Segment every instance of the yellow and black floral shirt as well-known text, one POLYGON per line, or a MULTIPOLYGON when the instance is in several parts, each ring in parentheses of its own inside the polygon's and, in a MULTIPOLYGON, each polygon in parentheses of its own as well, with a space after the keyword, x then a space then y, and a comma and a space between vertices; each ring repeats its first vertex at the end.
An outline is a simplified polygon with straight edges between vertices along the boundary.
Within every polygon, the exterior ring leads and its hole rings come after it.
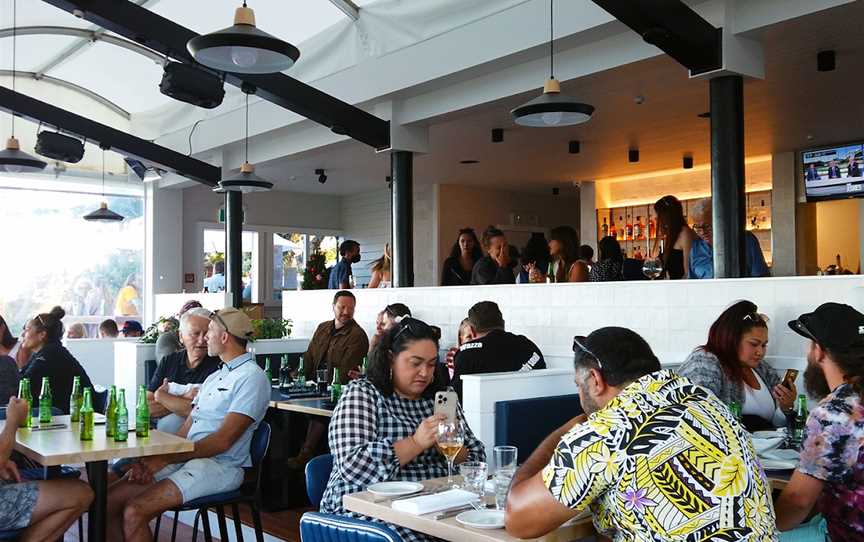
POLYGON ((543 470, 543 481, 556 500, 575 511, 590 507, 597 530, 617 541, 682 541, 723 540, 776 541, 775 520, 770 487, 759 464, 749 435, 732 417, 728 409, 710 392, 671 372, 663 370, 645 376, 626 387, 603 408, 589 416, 587 421, 576 426, 562 438, 549 465, 543 470))

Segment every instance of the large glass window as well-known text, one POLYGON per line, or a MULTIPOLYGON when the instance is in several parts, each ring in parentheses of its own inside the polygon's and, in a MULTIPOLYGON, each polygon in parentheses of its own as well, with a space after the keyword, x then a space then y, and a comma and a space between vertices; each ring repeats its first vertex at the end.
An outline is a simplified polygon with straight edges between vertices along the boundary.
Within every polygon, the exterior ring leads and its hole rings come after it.
POLYGON ((82 322, 93 332, 102 319, 115 316, 142 316, 144 295, 142 279, 144 255, 144 204, 142 196, 101 196, 85 193, 14 188, 7 182, 5 187, 0 187, 0 234, 4 255, 4 264, 0 266, 0 311, 14 333, 19 333, 28 319, 57 305, 61 305, 67 312, 65 323, 82 322), (87 222, 81 217, 96 209, 104 198, 110 208, 126 217, 121 223, 87 222))
MULTIPOLYGON (((225 276, 225 229, 204 228, 202 270, 204 279, 203 288, 210 292, 226 291, 225 276)), ((243 299, 247 301, 258 302, 258 295, 256 286, 258 274, 258 233, 254 231, 244 231, 242 235, 242 241, 243 261, 242 265, 243 299)))
POLYGON ((273 233, 273 253, 272 282, 269 299, 274 302, 279 302, 282 298, 282 291, 298 289, 302 284, 304 272, 308 262, 309 255, 319 253, 324 254, 325 268, 333 267, 337 260, 338 237, 330 235, 322 235, 298 232, 273 233))

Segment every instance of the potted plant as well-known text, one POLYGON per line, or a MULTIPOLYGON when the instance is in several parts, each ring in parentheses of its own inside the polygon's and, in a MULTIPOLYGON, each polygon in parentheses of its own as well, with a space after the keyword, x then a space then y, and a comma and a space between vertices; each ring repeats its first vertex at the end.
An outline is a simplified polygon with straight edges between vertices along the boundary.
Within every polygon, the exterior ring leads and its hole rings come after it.
POLYGON ((282 318, 265 318, 263 319, 253 319, 252 324, 254 331, 254 340, 281 339, 290 336, 292 324, 291 320, 287 320, 282 318))

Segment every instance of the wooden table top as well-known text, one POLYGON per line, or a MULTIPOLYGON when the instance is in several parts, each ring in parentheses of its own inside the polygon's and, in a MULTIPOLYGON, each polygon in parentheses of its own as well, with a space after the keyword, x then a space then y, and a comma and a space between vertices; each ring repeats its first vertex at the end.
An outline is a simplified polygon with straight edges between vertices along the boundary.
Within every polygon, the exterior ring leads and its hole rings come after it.
MULTIPOLYGON (((21 428, 17 431, 14 449, 29 458, 45 466, 82 463, 132 457, 138 457, 194 451, 194 442, 177 436, 151 429, 149 436, 145 439, 138 439, 133 431, 129 433, 127 442, 116 442, 106 437, 104 425, 95 425, 93 441, 80 441, 77 424, 70 424, 70 415, 54 416, 54 423, 67 424, 63 428, 36 430, 21 428)), ((0 421, 0 429, 6 424, 0 421)))
MULTIPOLYGON (((453 517, 436 520, 428 516, 417 515, 395 510, 391 507, 392 500, 380 498, 366 491, 343 496, 343 505, 348 510, 450 541, 457 542, 514 542, 520 539, 510 536, 504 529, 490 530, 477 530, 462 525, 453 517)), ((591 516, 587 513, 583 513, 545 536, 531 540, 547 542, 566 542, 596 535, 591 516)), ((788 475, 771 473, 768 477, 773 489, 782 489, 788 482, 788 475)), ((446 483, 446 477, 423 481, 424 489, 436 489, 446 483)), ((494 495, 487 494, 485 498, 487 503, 494 502, 494 495)))
POLYGON ((316 398, 306 398, 271 401, 270 406, 276 409, 296 412, 325 417, 332 417, 333 412, 329 398, 318 397, 316 398))

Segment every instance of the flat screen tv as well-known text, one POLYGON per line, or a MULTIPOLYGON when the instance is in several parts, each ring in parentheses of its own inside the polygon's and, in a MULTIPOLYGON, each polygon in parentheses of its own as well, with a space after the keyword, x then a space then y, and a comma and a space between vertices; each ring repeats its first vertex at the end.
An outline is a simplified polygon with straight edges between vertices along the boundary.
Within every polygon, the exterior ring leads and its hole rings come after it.
POLYGON ((800 151, 800 162, 804 181, 806 200, 811 201, 864 197, 864 143, 853 143, 800 151))

